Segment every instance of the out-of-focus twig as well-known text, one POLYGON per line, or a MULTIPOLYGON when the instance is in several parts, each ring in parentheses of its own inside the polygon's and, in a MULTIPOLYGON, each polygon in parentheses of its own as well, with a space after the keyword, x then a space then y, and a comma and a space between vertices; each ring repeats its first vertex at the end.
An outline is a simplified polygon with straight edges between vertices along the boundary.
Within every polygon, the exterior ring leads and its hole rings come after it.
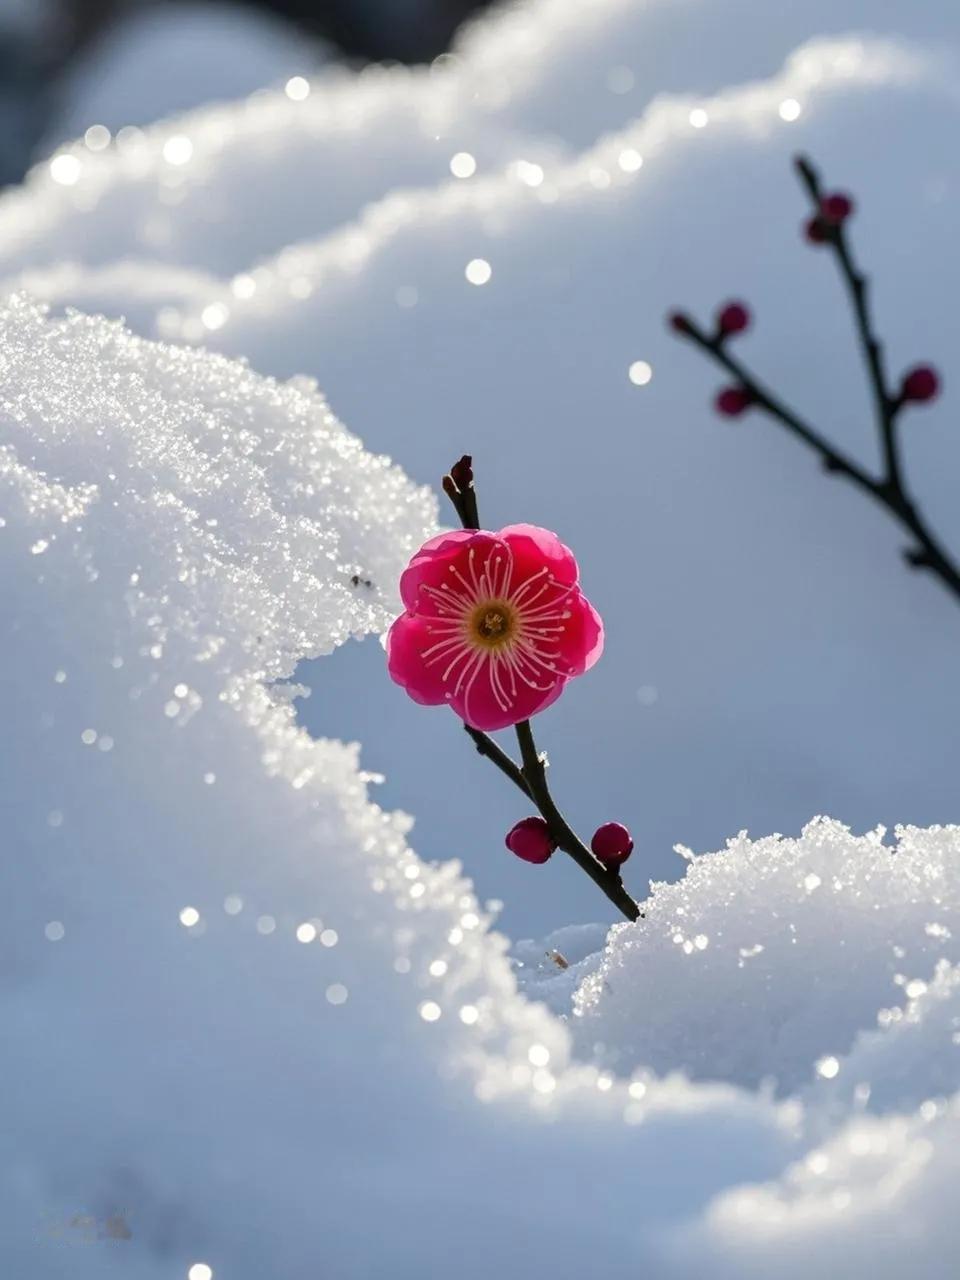
POLYGON ((750 407, 760 409, 816 453, 827 471, 847 478, 884 508, 912 538, 903 555, 909 567, 928 570, 960 602, 960 567, 927 523, 906 486, 900 452, 899 425, 901 413, 907 404, 932 399, 939 385, 934 370, 922 366, 905 375, 898 390, 892 390, 885 373, 883 349, 876 332, 869 303, 869 282, 853 258, 846 223, 853 204, 843 195, 824 196, 818 172, 805 156, 796 159, 797 173, 811 201, 814 213, 807 225, 808 239, 831 250, 850 298, 857 332, 867 369, 883 463, 882 473, 877 477, 832 443, 823 432, 808 423, 731 353, 728 339, 747 325, 746 312, 737 303, 736 310, 743 313, 743 322, 728 326, 721 319, 711 330, 702 326, 685 313, 674 313, 670 323, 676 333, 696 346, 733 377, 736 385, 720 393, 717 404, 721 412, 733 416, 750 407))

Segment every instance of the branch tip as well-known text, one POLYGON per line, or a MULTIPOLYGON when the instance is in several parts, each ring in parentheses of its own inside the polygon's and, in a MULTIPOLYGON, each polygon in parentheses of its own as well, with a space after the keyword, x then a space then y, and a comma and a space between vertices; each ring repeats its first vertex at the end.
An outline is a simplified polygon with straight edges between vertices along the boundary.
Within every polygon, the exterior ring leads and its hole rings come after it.
POLYGON ((459 492, 464 493, 473 486, 472 456, 464 454, 450 469, 449 476, 459 492))

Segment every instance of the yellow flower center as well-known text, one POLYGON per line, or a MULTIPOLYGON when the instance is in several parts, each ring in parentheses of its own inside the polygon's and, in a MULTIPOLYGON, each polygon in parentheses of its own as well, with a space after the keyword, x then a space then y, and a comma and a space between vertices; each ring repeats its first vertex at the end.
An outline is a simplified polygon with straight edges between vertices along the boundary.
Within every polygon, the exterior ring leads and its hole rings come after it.
POLYGON ((514 634, 516 624, 515 611, 510 604, 502 600, 485 601, 475 609, 470 621, 470 632, 473 639, 486 648, 497 649, 506 644, 514 634))

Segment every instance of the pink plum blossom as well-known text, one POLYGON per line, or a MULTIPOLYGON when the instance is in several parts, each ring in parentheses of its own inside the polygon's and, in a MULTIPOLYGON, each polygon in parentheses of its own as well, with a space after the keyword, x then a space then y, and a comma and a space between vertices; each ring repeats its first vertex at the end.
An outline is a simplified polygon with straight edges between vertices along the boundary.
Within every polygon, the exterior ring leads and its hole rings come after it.
POLYGON ((556 701, 570 678, 583 674, 598 660, 603 648, 603 622, 580 590, 578 565, 572 553, 552 532, 530 525, 512 525, 497 532, 462 530, 437 535, 416 553, 401 578, 400 593, 406 611, 392 624, 387 641, 389 675, 419 704, 448 705, 471 727, 487 732, 524 721, 556 701))

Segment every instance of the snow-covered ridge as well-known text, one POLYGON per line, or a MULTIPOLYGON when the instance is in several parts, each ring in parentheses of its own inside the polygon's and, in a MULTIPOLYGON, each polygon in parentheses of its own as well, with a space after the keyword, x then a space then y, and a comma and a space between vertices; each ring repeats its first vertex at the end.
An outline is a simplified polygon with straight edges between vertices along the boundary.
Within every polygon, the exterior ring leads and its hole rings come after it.
POLYGON ((258 95, 245 105, 208 109, 156 127, 119 151, 89 155, 81 143, 68 153, 77 167, 66 187, 57 177, 59 158, 35 171, 25 189, 0 198, 0 267, 10 288, 23 288, 49 301, 131 314, 144 331, 177 340, 204 341, 235 312, 264 316, 301 303, 339 274, 356 275, 402 230, 471 215, 491 229, 560 201, 609 200, 618 188, 655 183, 650 167, 677 164, 685 151, 700 142, 700 120, 724 146, 790 128, 779 113, 784 103, 801 102, 806 114, 829 110, 833 99, 884 89, 911 89, 949 98, 955 74, 949 54, 899 40, 855 37, 813 40, 791 54, 778 75, 711 95, 669 93, 651 98, 636 118, 572 155, 546 140, 468 126, 436 86, 407 70, 372 71, 355 84, 338 75, 307 102, 292 102, 282 93, 258 95), (479 168, 469 182, 451 179, 448 162, 463 145, 479 168), (272 188, 269 210, 251 208, 247 192, 252 182, 272 188), (437 109, 443 103, 443 121, 426 124, 420 117, 437 109), (180 266, 173 274, 159 263, 169 260, 180 266), (333 188, 326 179, 331 170, 341 175, 333 188), (223 278, 218 289, 210 268, 223 278))
MULTIPOLYGON (((250 334, 235 338, 231 329, 272 323, 278 312, 298 319, 315 293, 320 295, 313 304, 324 308, 329 289, 370 269, 394 242, 423 233, 440 243, 464 226, 475 226, 477 242, 495 252, 499 240, 529 234, 532 223, 550 227, 552 205, 562 202, 568 217, 582 206, 591 213, 616 200, 618 190, 627 189, 638 204, 644 187, 657 184, 657 166, 673 171, 704 142, 700 128, 709 125, 710 146, 730 148, 789 129, 780 112, 784 103, 802 102, 808 116, 828 115, 841 102, 883 90, 912 89, 934 98, 951 98, 956 69, 949 58, 899 41, 855 38, 814 41, 793 53, 777 77, 722 92, 714 97, 666 95, 651 102, 641 117, 574 156, 541 165, 521 156, 499 171, 467 183, 448 181, 429 189, 396 191, 361 211, 355 221, 324 236, 298 244, 286 244, 276 256, 253 264, 214 296, 204 289, 201 302, 181 316, 172 305, 157 312, 159 335, 176 340, 209 341, 236 351, 257 338, 250 334)), ((40 276, 34 281, 42 296, 54 295, 40 276)))
MULTIPOLYGON (((6 273, 13 263, 36 266, 58 260, 100 265, 131 256, 232 273, 283 245, 349 221, 363 205, 399 186, 430 186, 449 177, 451 156, 468 145, 482 167, 502 168, 523 140, 516 129, 505 129, 482 116, 469 122, 459 114, 465 103, 470 111, 470 93, 445 94, 425 70, 371 68, 358 78, 336 70, 325 72, 308 99, 294 101, 281 89, 260 92, 239 103, 209 106, 123 137, 107 150, 93 152, 79 139, 33 170, 22 188, 0 197, 0 269, 6 273), (269 203, 259 201, 253 191, 270 192, 269 203)), ((555 141, 533 138, 525 146, 532 159, 552 157, 558 149, 555 141)))
MULTIPOLYGON (((211 106, 144 130, 105 151, 93 152, 80 140, 34 169, 23 188, 0 197, 0 274, 76 261, 94 268, 127 258, 176 263, 230 276, 285 247, 354 221, 365 207, 399 189, 447 187, 446 200, 456 200, 456 187, 479 188, 475 200, 489 208, 488 183, 521 188, 539 168, 548 174, 538 198, 555 200, 558 187, 582 185, 598 168, 622 177, 617 161, 626 146, 654 156, 670 139, 690 133, 690 108, 705 110, 718 124, 765 130, 776 126, 778 105, 787 97, 813 98, 858 85, 926 83, 932 91, 953 83, 948 52, 902 40, 847 35, 809 41, 788 56, 782 74, 711 94, 687 92, 667 74, 645 78, 642 93, 622 102, 620 113, 598 123, 597 132, 564 141, 560 103, 542 125, 525 128, 517 118, 505 119, 509 93, 498 111, 489 110, 468 59, 443 72, 372 68, 356 79, 333 70, 324 74, 307 100, 292 101, 282 90, 258 93, 242 103, 211 106), (467 151, 477 173, 464 183, 451 178, 452 157, 467 151), (271 190, 268 205, 251 198, 252 190, 271 190)), ((562 68, 537 60, 533 65, 551 68, 542 88, 550 93, 563 84, 562 68)), ((516 65, 530 67, 528 49, 516 65)))

